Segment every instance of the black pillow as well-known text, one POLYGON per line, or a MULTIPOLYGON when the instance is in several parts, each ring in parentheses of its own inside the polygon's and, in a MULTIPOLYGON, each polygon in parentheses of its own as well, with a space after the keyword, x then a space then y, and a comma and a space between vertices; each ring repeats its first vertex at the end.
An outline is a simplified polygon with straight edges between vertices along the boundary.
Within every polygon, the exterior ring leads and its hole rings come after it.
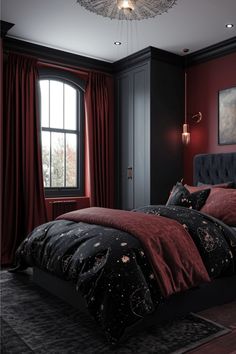
POLYGON ((209 195, 210 191, 210 189, 206 189, 192 193, 191 193, 183 186, 181 182, 177 182, 177 183, 173 188, 171 192, 170 196, 166 204, 167 205, 174 205, 186 207, 192 209, 200 210, 202 208, 206 201, 209 195))

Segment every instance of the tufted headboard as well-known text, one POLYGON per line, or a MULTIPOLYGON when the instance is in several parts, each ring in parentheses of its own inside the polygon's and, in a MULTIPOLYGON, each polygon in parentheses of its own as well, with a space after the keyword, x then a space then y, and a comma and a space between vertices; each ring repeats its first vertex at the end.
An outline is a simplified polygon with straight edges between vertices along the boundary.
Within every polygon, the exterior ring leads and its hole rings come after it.
POLYGON ((207 154, 199 154, 194 157, 193 168, 193 183, 195 186, 199 182, 207 184, 214 184, 233 181, 236 181, 236 152, 231 153, 207 154))

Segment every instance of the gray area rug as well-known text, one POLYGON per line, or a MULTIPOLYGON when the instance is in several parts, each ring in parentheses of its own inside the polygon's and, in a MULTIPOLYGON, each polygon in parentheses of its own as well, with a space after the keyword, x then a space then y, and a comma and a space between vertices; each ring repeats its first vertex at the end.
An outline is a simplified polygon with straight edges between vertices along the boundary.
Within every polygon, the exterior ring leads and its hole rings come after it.
POLYGON ((1 280, 1 350, 1 354, 26 354, 30 353, 45 354, 110 354, 151 354, 184 353, 214 338, 229 332, 225 327, 192 314, 183 319, 160 326, 154 326, 130 338, 118 348, 113 349, 109 347, 95 322, 87 315, 82 313, 34 284, 29 274, 11 274, 6 271, 0 272, 1 280))

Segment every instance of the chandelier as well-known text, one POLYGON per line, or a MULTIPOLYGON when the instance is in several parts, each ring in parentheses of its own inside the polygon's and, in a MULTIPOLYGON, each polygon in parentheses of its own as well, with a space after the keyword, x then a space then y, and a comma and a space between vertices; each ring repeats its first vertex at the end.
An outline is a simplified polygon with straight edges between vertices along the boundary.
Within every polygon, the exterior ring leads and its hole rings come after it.
POLYGON ((141 20, 155 17, 156 16, 168 11, 169 9, 173 7, 177 0, 77 0, 77 2, 86 9, 94 13, 111 19, 124 20, 141 20))

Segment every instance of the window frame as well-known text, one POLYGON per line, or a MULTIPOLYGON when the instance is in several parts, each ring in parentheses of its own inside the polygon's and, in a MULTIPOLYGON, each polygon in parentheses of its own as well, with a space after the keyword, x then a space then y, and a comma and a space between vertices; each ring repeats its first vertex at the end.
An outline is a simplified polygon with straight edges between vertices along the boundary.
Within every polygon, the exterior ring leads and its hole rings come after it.
POLYGON ((40 124, 40 134, 41 148, 42 146, 42 131, 69 133, 77 134, 77 187, 44 187, 45 195, 47 197, 71 197, 84 196, 84 135, 85 115, 84 102, 85 82, 71 73, 62 70, 47 68, 40 68, 39 73, 39 81, 38 85, 39 93, 39 102, 40 124), (67 84, 71 86, 77 90, 77 104, 76 102, 77 110, 77 129, 75 130, 56 128, 44 127, 43 129, 41 122, 41 101, 40 80, 55 80, 67 84))

